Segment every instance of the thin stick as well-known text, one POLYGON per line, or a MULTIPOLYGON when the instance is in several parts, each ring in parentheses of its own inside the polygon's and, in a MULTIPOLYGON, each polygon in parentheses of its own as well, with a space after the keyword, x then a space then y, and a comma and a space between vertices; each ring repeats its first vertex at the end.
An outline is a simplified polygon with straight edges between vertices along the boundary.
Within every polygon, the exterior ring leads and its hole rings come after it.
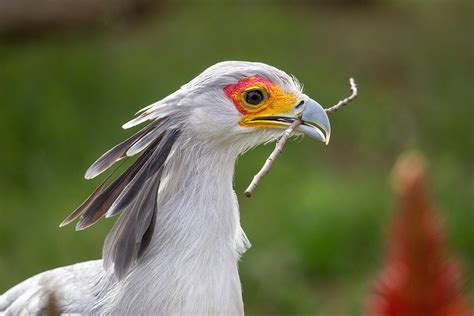
MULTIPOLYGON (((301 118, 299 116, 285 131, 280 139, 276 143, 275 148, 265 162, 263 166, 259 172, 255 175, 252 181, 249 185, 245 191, 245 196, 250 197, 260 181, 269 171, 273 163, 276 159, 281 153, 285 144, 292 133, 302 122, 301 118)), ((328 113, 332 113, 337 111, 347 105, 357 97, 358 93, 357 86, 353 78, 350 78, 349 81, 352 94, 348 97, 340 101, 335 105, 329 108, 324 109, 328 113)))
POLYGON ((246 197, 251 197, 253 192, 260 181, 269 171, 274 161, 281 153, 285 144, 290 136, 294 129, 298 127, 302 122, 301 118, 296 118, 293 122, 285 131, 281 138, 277 142, 275 148, 265 162, 263 166, 259 172, 255 175, 252 181, 245 192, 246 197))
POLYGON ((352 101, 357 97, 358 93, 358 89, 356 84, 353 78, 350 78, 349 81, 350 85, 350 89, 353 93, 348 97, 342 100, 341 100, 335 105, 329 108, 324 109, 328 113, 330 113, 335 112, 349 104, 352 101))

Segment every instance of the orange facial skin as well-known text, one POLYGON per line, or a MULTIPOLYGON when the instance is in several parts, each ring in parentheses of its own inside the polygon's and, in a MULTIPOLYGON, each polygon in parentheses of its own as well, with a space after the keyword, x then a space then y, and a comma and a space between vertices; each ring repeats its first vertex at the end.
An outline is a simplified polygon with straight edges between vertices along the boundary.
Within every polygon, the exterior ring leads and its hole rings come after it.
POLYGON ((252 76, 238 81, 237 83, 229 85, 224 88, 225 95, 232 100, 236 108, 243 116, 239 123, 241 126, 252 127, 269 128, 286 125, 283 123, 272 121, 257 120, 260 117, 277 116, 286 114, 291 112, 296 104, 297 100, 297 96, 292 93, 286 93, 277 85, 262 77, 256 76, 252 76), (245 102, 245 95, 247 91, 252 90, 257 88, 266 93, 266 99, 260 104, 256 106, 250 105, 245 102))

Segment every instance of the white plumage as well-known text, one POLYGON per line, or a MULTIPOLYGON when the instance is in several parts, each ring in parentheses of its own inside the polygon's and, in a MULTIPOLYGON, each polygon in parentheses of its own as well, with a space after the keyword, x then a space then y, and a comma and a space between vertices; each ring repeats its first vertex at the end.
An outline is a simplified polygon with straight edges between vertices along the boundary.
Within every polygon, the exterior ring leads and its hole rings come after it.
POLYGON ((40 313, 45 309, 50 291, 54 292, 61 313, 129 315, 159 314, 164 315, 240 315, 244 313, 238 269, 238 259, 250 245, 240 225, 237 199, 232 186, 234 167, 237 157, 254 146, 276 139, 287 125, 298 115, 302 116, 305 123, 300 131, 323 141, 329 139, 330 128, 327 116, 318 104, 303 94, 297 81, 278 69, 261 63, 241 62, 223 62, 212 66, 171 95, 139 111, 135 119, 123 126, 127 128, 149 121, 149 125, 105 154, 89 168, 85 178, 94 178, 119 160, 140 153, 140 157, 121 175, 108 185, 108 179, 75 211, 62 224, 66 224, 81 216, 76 228, 83 229, 93 224, 103 216, 122 214, 105 241, 102 260, 86 262, 52 270, 36 275, 14 287, 0 297, 0 314, 10 315, 40 313), (235 102, 245 102, 250 89, 268 89, 266 99, 254 107, 252 103, 248 111, 239 107, 235 102), (233 99, 224 92, 231 85, 236 85, 244 99, 233 99), (272 100, 278 88, 289 98, 272 100), (294 102, 290 108, 284 106, 283 102, 294 102), (249 87, 242 84, 243 80, 249 80, 249 87), (246 126, 246 117, 250 123, 256 125, 246 126))

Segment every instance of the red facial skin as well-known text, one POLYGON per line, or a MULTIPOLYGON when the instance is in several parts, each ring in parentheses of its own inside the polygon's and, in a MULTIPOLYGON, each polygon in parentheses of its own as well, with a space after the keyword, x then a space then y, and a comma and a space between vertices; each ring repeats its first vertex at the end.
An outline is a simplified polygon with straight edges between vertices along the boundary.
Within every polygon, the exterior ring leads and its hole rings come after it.
POLYGON ((240 80, 236 83, 228 85, 224 88, 224 92, 227 97, 232 100, 234 105, 239 112, 244 115, 248 113, 248 110, 243 106, 241 98, 241 94, 250 87, 259 86, 263 85, 269 94, 271 93, 273 84, 265 78, 258 76, 251 76, 253 77, 248 77, 240 80))

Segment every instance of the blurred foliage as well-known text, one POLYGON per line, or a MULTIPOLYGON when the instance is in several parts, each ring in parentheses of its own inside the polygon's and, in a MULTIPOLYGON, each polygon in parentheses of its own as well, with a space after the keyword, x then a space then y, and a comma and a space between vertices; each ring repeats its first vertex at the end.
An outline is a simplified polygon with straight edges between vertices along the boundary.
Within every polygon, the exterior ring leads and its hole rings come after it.
MULTIPOLYGON (((169 1, 148 19, 133 25, 118 20, 90 28, 54 32, 31 38, 8 38, 0 42, 0 141, 3 150, 0 161, 0 293, 30 275, 55 267, 100 257, 103 239, 114 220, 107 220, 86 231, 74 232, 73 227, 57 228, 58 223, 100 182, 83 180, 83 172, 101 153, 133 132, 120 130, 120 126, 142 107, 169 94, 208 66, 222 60, 250 60, 266 62, 298 76, 307 94, 328 107, 348 94, 348 76, 354 76, 360 87, 360 98, 346 109, 331 116, 333 133, 330 145, 326 147, 311 140, 292 141, 250 200, 242 192, 273 146, 262 146, 242 157, 237 166, 235 186, 241 204, 242 224, 254 246, 243 257, 240 267, 247 314, 252 315, 360 315, 363 310, 363 300, 382 258, 386 227, 392 207, 387 181, 389 170, 397 155, 405 149, 416 148, 424 152, 432 164, 433 195, 447 221, 452 248, 462 257, 468 272, 474 271, 473 138, 473 59, 471 5, 468 1, 362 1, 372 5, 325 6, 307 2, 291 6, 284 1, 242 2, 218 1, 199 2, 169 1)), ((467 280, 467 289, 474 289, 473 280, 467 280)))
POLYGON ((99 1, 91 0, 50 0, 46 1, 28 0, 5 0, 0 2, 0 33, 4 36, 16 37, 28 35, 33 36, 53 31, 58 28, 75 28, 89 26, 94 26, 94 24, 114 22, 120 19, 124 21, 129 21, 143 16, 145 12, 151 11, 150 8, 159 6, 162 1, 156 0, 103 0, 99 1))

